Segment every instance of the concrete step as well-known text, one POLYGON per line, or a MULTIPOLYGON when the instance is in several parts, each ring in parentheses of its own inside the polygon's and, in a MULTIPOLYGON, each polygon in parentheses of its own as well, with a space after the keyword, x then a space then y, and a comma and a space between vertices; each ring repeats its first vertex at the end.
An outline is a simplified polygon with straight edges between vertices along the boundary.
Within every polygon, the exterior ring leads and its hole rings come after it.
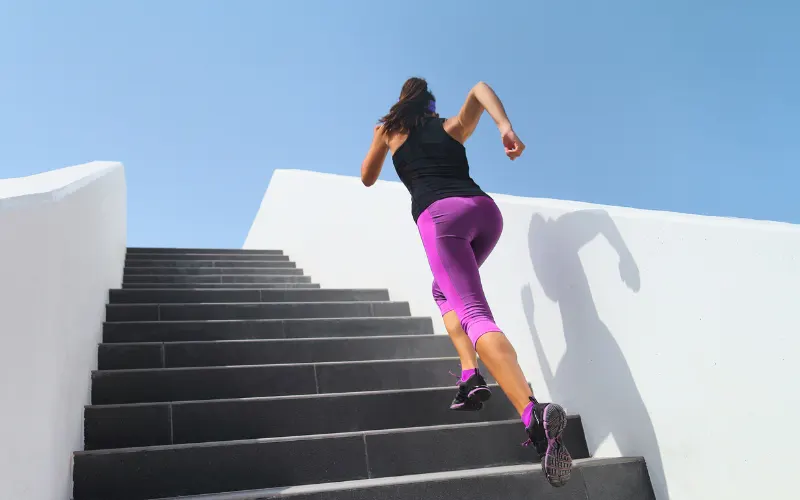
POLYGON ((101 371, 92 372, 91 398, 94 405, 206 400, 219 399, 387 390, 439 387, 454 387, 455 378, 449 372, 459 373, 460 367, 458 357, 399 360, 384 360, 291 364, 180 368, 165 368, 101 371))
MULTIPOLYGON (((509 420, 517 417, 516 411, 497 386, 491 386, 496 396, 479 412, 455 412, 448 408, 456 392, 455 387, 300 396, 237 399, 190 402, 89 406, 85 409, 85 446, 87 450, 237 440, 403 428, 475 422, 509 420)), ((577 428, 582 427, 576 416, 577 428)))
POLYGON ((311 289, 281 290, 259 289, 223 290, 153 290, 141 289, 137 290, 118 289, 110 291, 109 299, 111 304, 132 304, 205 303, 305 302, 317 302, 324 301, 333 302, 356 301, 389 301, 389 292, 385 289, 311 289))
POLYGON ((290 261, 288 256, 262 256, 262 260, 254 260, 250 259, 246 260, 216 260, 212 259, 206 260, 184 260, 164 258, 142 258, 142 256, 128 257, 125 262, 125 267, 218 267, 222 268, 233 267, 296 267, 295 263, 290 261))
POLYGON ((244 492, 181 497, 181 500, 263 500, 276 499, 299 500, 407 500, 411 499, 430 500, 491 500, 495 499, 510 500, 655 500, 646 464, 642 457, 626 458, 580 459, 575 460, 570 482, 562 488, 554 488, 549 485, 538 464, 531 464, 485 468, 318 484, 244 492))
POLYGON ((189 253, 127 253, 126 257, 126 261, 144 260, 165 260, 182 262, 193 261, 251 261, 280 260, 289 260, 288 256, 281 254, 249 254, 189 253))
POLYGON ((199 248, 170 248, 148 247, 127 247, 127 255, 150 254, 185 255, 190 254, 211 254, 234 255, 283 255, 283 251, 269 249, 265 250, 247 249, 221 249, 199 248))
POLYGON ((371 302, 294 302, 272 303, 227 303, 195 304, 107 304, 106 309, 106 322, 165 321, 230 320, 263 319, 319 318, 411 316, 408 302, 370 301, 371 302))
MULTIPOLYGON (((124 269, 127 272, 135 271, 139 269, 169 269, 174 271, 179 274, 193 274, 193 271, 181 271, 185 270, 210 269, 232 270, 244 268, 257 269, 290 269, 297 268, 297 264, 293 261, 285 260, 261 261, 198 261, 190 260, 186 261, 152 260, 126 260, 124 269)), ((225 270, 220 273, 225 275, 225 270)))
MULTIPOLYGON (((509 421, 309 436, 166 446, 77 452, 74 457, 74 500, 137 500, 301 485, 328 482, 377 478, 496 466, 525 464, 539 460, 535 450, 519 446, 525 435, 518 418, 509 421)), ((568 426, 566 444, 575 458, 588 458, 585 442, 574 442, 583 432, 576 433, 568 426)))
POLYGON ((183 284, 190 284, 194 286, 219 283, 228 284, 268 284, 291 283, 311 283, 311 276, 293 275, 286 274, 280 275, 270 275, 258 274, 256 275, 212 275, 208 276, 192 275, 127 275, 123 277, 123 288, 128 284, 140 283, 157 284, 166 284, 170 283, 183 284))
POLYGON ((284 264, 268 267, 126 267, 124 270, 124 277, 129 277, 145 275, 156 276, 169 276, 176 275, 187 276, 250 275, 254 276, 267 275, 294 276, 302 276, 304 270, 294 267, 294 263, 279 263, 284 264))
POLYGON ((426 358, 453 356, 454 349, 448 336, 442 335, 417 335, 413 336, 360 337, 219 341, 162 343, 163 342, 100 344, 98 350, 98 368, 102 370, 253 365, 291 363, 306 363, 348 361, 426 358))
POLYGON ((431 317, 405 317, 363 318, 330 318, 266 320, 183 321, 179 322, 105 322, 103 328, 103 343, 203 341, 269 339, 365 337, 400 335, 433 335, 433 325, 431 317))
POLYGON ((317 289, 321 288, 319 284, 310 283, 310 277, 307 283, 207 283, 203 284, 181 283, 123 283, 121 288, 126 290, 139 289, 183 290, 219 290, 258 289, 317 289))

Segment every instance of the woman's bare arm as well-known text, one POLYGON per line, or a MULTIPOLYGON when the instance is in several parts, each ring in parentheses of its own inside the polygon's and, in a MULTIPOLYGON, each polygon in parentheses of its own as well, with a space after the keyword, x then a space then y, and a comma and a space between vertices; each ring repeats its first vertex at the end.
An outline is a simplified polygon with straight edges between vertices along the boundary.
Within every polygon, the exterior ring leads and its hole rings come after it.
POLYGON ((500 132, 506 154, 509 158, 513 160, 520 156, 525 146, 515 133, 502 103, 491 87, 483 82, 479 82, 470 91, 458 115, 451 120, 456 121, 456 125, 450 133, 463 144, 473 133, 478 124, 484 109, 492 117, 500 132))
POLYGON ((369 150, 365 158, 362 163, 361 170, 361 178, 364 185, 368 187, 372 186, 377 180, 380 174, 384 162, 389 151, 389 147, 384 134, 382 126, 378 125, 375 128, 372 142, 369 150))
POLYGON ((470 91, 458 115, 455 117, 459 125, 459 134, 464 142, 471 136, 478 124, 481 116, 484 110, 492 117, 501 133, 501 135, 512 128, 511 124, 501 101, 491 87, 487 84, 483 82, 479 82, 470 91))

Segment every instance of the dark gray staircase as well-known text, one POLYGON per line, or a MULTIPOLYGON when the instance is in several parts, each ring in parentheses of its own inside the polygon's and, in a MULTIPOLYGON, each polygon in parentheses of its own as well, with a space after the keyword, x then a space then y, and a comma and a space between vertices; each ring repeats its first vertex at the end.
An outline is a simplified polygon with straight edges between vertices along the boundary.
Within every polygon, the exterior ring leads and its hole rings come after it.
POLYGON ((132 500, 184 498, 219 500, 285 498, 313 500, 422 499, 540 499, 642 500, 654 498, 643 459, 589 460, 581 419, 572 415, 564 439, 577 462, 569 485, 555 490, 543 477, 534 450, 519 445, 526 437, 515 411, 499 389, 481 413, 462 413, 449 410, 459 363, 447 336, 434 336, 431 318, 411 317, 408 303, 391 301, 387 290, 337 290, 320 288, 280 251, 132 248, 128 252, 122 289, 111 291, 97 369, 92 375, 92 404, 85 409, 85 450, 74 454, 74 500, 132 500))

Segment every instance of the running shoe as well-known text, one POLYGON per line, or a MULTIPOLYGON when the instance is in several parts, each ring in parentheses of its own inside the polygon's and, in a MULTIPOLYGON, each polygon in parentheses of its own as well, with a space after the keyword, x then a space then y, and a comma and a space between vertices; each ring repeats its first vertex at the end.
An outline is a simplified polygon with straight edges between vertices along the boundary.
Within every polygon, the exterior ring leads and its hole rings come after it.
POLYGON ((561 438, 567 424, 567 415, 563 408, 559 405, 551 403, 538 403, 533 397, 531 399, 534 404, 530 426, 525 429, 530 439, 523 445, 534 445, 541 459, 542 470, 552 486, 557 487, 564 486, 571 478, 572 458, 561 438))
POLYGON ((458 392, 453 401, 450 407, 451 410, 460 411, 478 411, 482 409, 484 402, 488 401, 491 397, 491 392, 487 385, 485 380, 477 369, 475 373, 466 381, 458 383, 458 392))

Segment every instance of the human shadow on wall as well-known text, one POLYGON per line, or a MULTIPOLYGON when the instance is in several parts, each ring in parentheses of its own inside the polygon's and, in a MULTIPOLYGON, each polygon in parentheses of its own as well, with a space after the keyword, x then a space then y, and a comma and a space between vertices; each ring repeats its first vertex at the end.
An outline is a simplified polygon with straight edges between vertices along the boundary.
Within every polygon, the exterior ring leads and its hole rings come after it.
POLYGON ((610 216, 604 210, 584 210, 565 214, 555 219, 545 219, 541 214, 533 214, 529 230, 529 252, 535 273, 547 297, 559 305, 567 350, 554 372, 549 365, 534 322, 534 302, 530 287, 526 285, 521 292, 523 306, 544 378, 553 399, 569 408, 578 409, 587 428, 587 439, 590 452, 593 456, 605 439, 612 435, 623 456, 645 456, 650 476, 657 498, 665 500, 669 499, 659 446, 650 417, 625 358, 612 333, 600 318, 579 253, 580 249, 599 235, 603 235, 619 256, 618 264, 621 281, 635 294, 640 289, 640 277, 637 265, 610 216))

